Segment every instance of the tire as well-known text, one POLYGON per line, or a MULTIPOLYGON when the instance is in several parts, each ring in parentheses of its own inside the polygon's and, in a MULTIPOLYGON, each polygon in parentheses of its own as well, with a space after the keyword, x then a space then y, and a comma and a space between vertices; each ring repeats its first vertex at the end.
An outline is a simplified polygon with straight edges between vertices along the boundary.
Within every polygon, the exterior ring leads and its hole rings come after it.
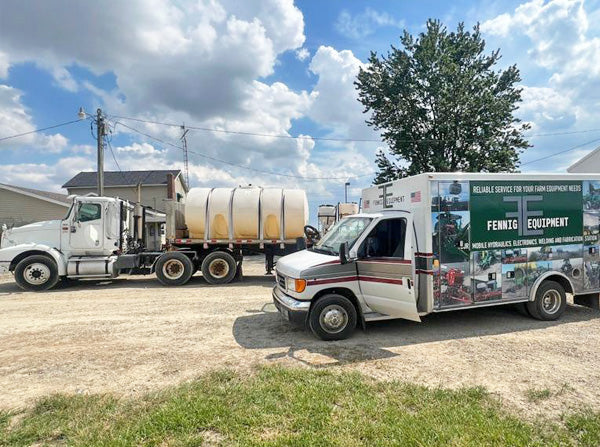
POLYGON ((155 271, 157 278, 161 284, 168 286, 178 286, 186 284, 190 279, 194 271, 194 265, 190 258, 185 254, 177 252, 167 252, 159 257, 155 266, 155 271))
POLYGON ((357 312, 352 302, 344 296, 332 294, 322 296, 312 307, 308 319, 310 330, 318 337, 323 340, 329 341, 334 340, 342 340, 348 338, 353 334, 357 321, 357 312))
POLYGON ((549 280, 544 282, 537 288, 535 299, 526 303, 527 310, 532 317, 544 321, 550 321, 558 319, 564 313, 566 306, 566 294, 562 285, 554 281, 549 280))
POLYGON ((48 256, 38 255, 32 255, 20 261, 14 270, 15 280, 19 287, 25 290, 34 291, 44 291, 50 289, 56 285, 59 280, 58 269, 56 262, 48 256))
POLYGON ((203 276, 209 284, 225 284, 231 282, 236 277, 237 269, 237 265, 233 256, 229 253, 222 251, 216 251, 207 255, 202 262, 201 269, 203 276))

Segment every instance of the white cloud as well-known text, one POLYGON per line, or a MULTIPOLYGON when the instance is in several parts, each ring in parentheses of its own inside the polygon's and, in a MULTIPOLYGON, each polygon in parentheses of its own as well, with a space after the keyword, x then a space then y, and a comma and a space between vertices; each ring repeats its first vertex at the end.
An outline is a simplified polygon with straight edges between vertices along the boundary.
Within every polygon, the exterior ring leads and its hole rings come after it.
POLYGON ((3 165, 0 171, 0 182, 51 191, 64 192, 61 187, 64 182, 82 170, 91 170, 94 165, 90 159, 82 157, 65 157, 54 164, 42 163, 33 163, 11 164, 3 165))
MULTIPOLYGON (((273 73, 279 56, 286 51, 295 52, 298 58, 306 60, 312 55, 304 47, 304 16, 291 0, 207 0, 203 1, 133 0, 125 2, 77 3, 66 0, 57 0, 52 3, 15 2, 4 5, 0 21, 0 49, 13 64, 32 61, 52 74, 56 83, 68 90, 85 89, 97 97, 97 101, 109 114, 139 117, 153 121, 173 122, 232 132, 289 135, 294 120, 309 116, 334 137, 377 137, 365 124, 361 106, 357 101, 353 82, 361 63, 351 52, 322 46, 312 58, 309 69, 320 78, 313 91, 294 91, 281 82, 267 82, 263 79, 273 73), (113 72, 117 88, 108 92, 87 81, 73 79, 70 69, 75 64, 98 74, 113 72), (24 21, 29 24, 26 30, 16 24, 24 21)), ((263 170, 325 178, 340 173, 350 176, 358 166, 371 166, 375 146, 365 145, 360 150, 353 144, 343 145, 349 152, 339 157, 339 144, 326 146, 309 138, 300 140, 210 132, 192 129, 188 135, 191 174, 194 184, 210 185, 247 183, 298 186, 327 193, 327 181, 301 181, 288 177, 263 174, 222 163, 216 159, 263 170)), ((182 152, 176 148, 143 137, 121 126, 116 126, 115 139, 127 132, 132 141, 115 148, 122 169, 153 169, 164 166, 182 167, 182 152)), ((180 128, 123 121, 139 130, 177 144, 181 133, 180 128)), ((373 26, 401 26, 392 18, 367 8, 365 15, 373 26)), ((76 146, 70 152, 82 156, 90 167, 95 166, 94 147, 76 146)), ((105 162, 108 169, 116 169, 109 154, 105 162)), ((62 144, 58 136, 52 140, 56 149, 62 144)), ((52 164, 39 169, 55 170, 52 164)))
POLYGON ((378 135, 365 124, 365 117, 362 106, 358 101, 358 95, 354 85, 359 70, 364 64, 349 50, 338 51, 330 46, 320 46, 310 63, 309 69, 319 77, 312 94, 315 98, 309 112, 310 118, 324 127, 333 129, 332 136, 337 137, 357 139, 377 139, 378 135))
POLYGON ((387 13, 375 11, 368 6, 363 12, 353 16, 347 10, 343 10, 336 21, 335 26, 338 32, 348 37, 355 39, 362 39, 374 33, 378 28, 385 27, 404 28, 404 21, 395 19, 387 13))
POLYGON ((123 153, 132 153, 142 155, 147 155, 156 153, 157 151, 154 146, 148 143, 134 143, 128 146, 124 146, 115 148, 116 152, 123 153))
MULTIPOLYGON (((492 47, 499 45, 503 51, 504 60, 517 61, 524 80, 523 102, 518 112, 519 116, 533 124, 532 133, 555 133, 563 130, 576 131, 597 127, 597 110, 600 103, 600 39, 597 35, 597 29, 591 28, 592 16, 597 15, 600 10, 588 11, 585 7, 593 3, 585 4, 583 0, 534 0, 523 3, 510 13, 504 13, 482 23, 481 28, 492 47)), ((547 169, 564 170, 581 151, 566 152, 557 157, 550 158, 541 163, 528 165, 527 161, 539 159, 578 145, 585 145, 591 137, 587 134, 568 134, 563 137, 532 137, 531 142, 535 145, 523 157, 526 168, 539 168, 541 164, 547 169)))
POLYGON ((577 121, 577 109, 571 101, 569 97, 554 89, 549 87, 524 87, 522 93, 523 103, 519 110, 519 115, 525 120, 532 124, 532 131, 536 132, 542 129, 563 129, 571 127, 577 121))
POLYGON ((8 55, 0 51, 0 79, 3 79, 8 77, 8 70, 10 66, 9 60, 8 59, 8 55))
POLYGON ((66 90, 72 92, 77 92, 79 88, 78 84, 71 74, 66 68, 62 67, 52 67, 52 74, 56 83, 61 87, 66 90))
MULTIPOLYGON (((28 111, 22 103, 21 99, 22 95, 21 91, 7 85, 0 84, 0 138, 34 131, 35 129, 28 111)), ((31 149, 55 153, 63 151, 68 146, 68 139, 59 133, 55 134, 32 133, 18 138, 0 141, 0 149, 13 149, 27 147, 31 149)))
POLYGON ((296 51, 296 56, 298 60, 303 61, 310 57, 310 52, 305 48, 301 48, 297 50, 296 51))

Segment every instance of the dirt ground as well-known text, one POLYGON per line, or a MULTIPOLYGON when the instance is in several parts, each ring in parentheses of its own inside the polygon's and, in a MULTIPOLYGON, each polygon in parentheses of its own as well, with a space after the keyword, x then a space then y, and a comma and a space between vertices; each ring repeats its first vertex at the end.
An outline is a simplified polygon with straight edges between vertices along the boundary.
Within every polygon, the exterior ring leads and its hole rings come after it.
POLYGON ((189 285, 179 288, 164 288, 152 277, 134 277, 109 281, 78 281, 44 293, 22 292, 9 274, 0 277, 0 408, 16 408, 28 405, 36 398, 53 392, 84 393, 114 392, 120 395, 135 395, 193 378, 212 368, 248 369, 257 364, 277 363, 322 368, 357 370, 378 379, 396 379, 434 386, 454 387, 483 385, 510 406, 529 415, 548 414, 556 416, 565 410, 583 405, 600 410, 600 312, 571 305, 559 322, 540 322, 522 315, 513 307, 499 307, 429 315, 421 324, 404 321, 369 323, 366 333, 360 329, 352 339, 339 342, 321 342, 303 329, 282 320, 271 303, 272 277, 263 275, 262 263, 258 261, 245 263, 244 281, 224 286, 210 286, 200 277, 194 277, 189 285), (527 396, 531 388, 551 390, 550 397, 533 404, 527 396))

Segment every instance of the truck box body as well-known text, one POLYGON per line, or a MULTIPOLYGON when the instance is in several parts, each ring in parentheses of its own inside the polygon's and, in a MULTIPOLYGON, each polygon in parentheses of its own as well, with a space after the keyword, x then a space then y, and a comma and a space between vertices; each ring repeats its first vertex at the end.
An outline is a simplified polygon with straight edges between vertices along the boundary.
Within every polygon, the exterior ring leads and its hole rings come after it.
POLYGON ((600 174, 573 174, 561 175, 434 173, 420 175, 364 189, 362 197, 363 211, 367 213, 389 210, 409 210, 413 216, 414 229, 413 252, 418 293, 417 297, 421 313, 458 308, 529 300, 536 279, 551 272, 557 272, 568 279, 574 294, 596 293, 600 288, 599 230, 600 198, 600 174))

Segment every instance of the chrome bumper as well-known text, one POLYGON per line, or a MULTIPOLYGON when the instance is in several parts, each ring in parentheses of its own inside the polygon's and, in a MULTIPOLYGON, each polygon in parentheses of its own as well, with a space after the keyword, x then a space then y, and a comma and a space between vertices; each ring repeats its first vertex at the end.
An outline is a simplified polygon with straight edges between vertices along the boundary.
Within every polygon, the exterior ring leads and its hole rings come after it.
POLYGON ((282 317, 286 320, 297 323, 304 324, 306 321, 310 307, 310 301, 302 301, 294 299, 280 290, 278 286, 274 286, 272 294, 274 304, 282 317))
POLYGON ((280 289, 277 285, 273 289, 273 297, 274 301, 290 311, 295 311, 308 312, 311 302, 298 300, 284 293, 280 289))

